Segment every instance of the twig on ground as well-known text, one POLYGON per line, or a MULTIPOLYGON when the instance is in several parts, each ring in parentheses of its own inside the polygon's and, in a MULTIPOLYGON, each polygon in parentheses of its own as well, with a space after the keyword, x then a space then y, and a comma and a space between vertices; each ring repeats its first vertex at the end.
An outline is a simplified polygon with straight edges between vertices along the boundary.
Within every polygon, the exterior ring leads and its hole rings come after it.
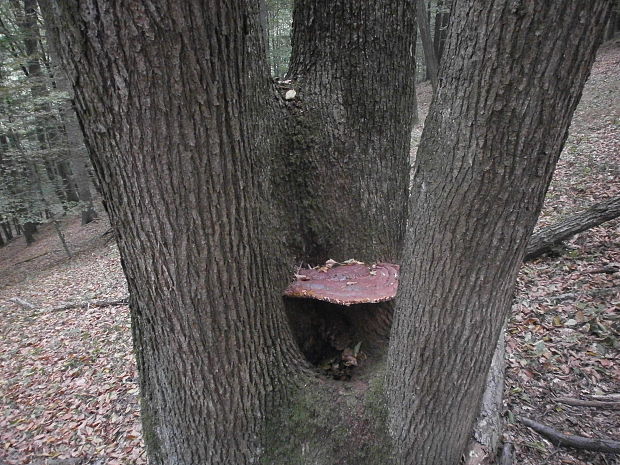
POLYGON ((574 300, 584 296, 594 297, 595 296, 602 296, 615 293, 620 292, 620 286, 615 286, 613 287, 604 288, 598 289, 592 289, 580 292, 566 293, 553 296, 542 296, 531 299, 520 299, 519 302, 522 302, 526 300, 533 301, 548 301, 551 303, 558 303, 567 300, 574 300))
POLYGON ((620 409, 620 402, 614 401, 585 400, 573 398, 565 397, 556 397, 554 401, 565 404, 573 406, 587 407, 591 407, 616 410, 614 409, 620 409))
POLYGON ((578 436, 564 434, 550 427, 525 417, 517 417, 520 422, 542 435, 555 445, 608 453, 620 454, 620 441, 605 439, 595 439, 578 436))
POLYGON ((592 400, 607 401, 616 401, 620 402, 620 393, 607 393, 609 394, 595 395, 588 395, 592 400))
POLYGON ((92 300, 77 302, 69 303, 49 309, 48 308, 47 312, 55 312, 78 308, 99 307, 103 307, 124 305, 128 305, 128 297, 126 296, 118 299, 106 300, 92 300))
POLYGON ((7 300, 17 304, 22 307, 29 310, 32 310, 36 308, 36 306, 18 297, 14 297, 7 300))

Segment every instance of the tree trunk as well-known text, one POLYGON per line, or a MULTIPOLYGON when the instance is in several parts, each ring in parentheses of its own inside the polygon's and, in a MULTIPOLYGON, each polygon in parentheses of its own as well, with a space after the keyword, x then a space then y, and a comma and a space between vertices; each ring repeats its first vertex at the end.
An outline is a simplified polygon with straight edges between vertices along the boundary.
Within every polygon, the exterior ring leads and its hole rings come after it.
POLYGON ((7 239, 7 241, 9 241, 13 239, 13 235, 10 223, 9 221, 5 221, 1 223, 0 223, 7 239))
POLYGON ((437 6, 437 12, 435 18, 434 38, 433 42, 435 50, 435 55, 437 60, 438 68, 441 63, 441 59, 445 45, 450 16, 453 0, 445 0, 447 1, 439 0, 437 6))
POLYGON ((541 229, 531 236, 526 251, 525 260, 531 260, 551 250, 563 241, 579 233, 584 231, 620 216, 620 197, 616 197, 596 204, 581 212, 570 216, 562 221, 541 229))
MULTIPOLYGON (((28 57, 27 73, 33 98, 41 100, 49 96, 49 90, 45 84, 40 61, 41 50, 39 49, 40 37, 37 21, 37 0, 24 0, 24 18, 21 26, 25 51, 28 57)), ((59 137, 57 123, 51 114, 52 110, 49 103, 38 103, 35 107, 35 111, 40 112, 37 116, 36 132, 40 147, 42 151, 47 151, 59 143, 59 137)), ((68 162, 64 160, 46 160, 47 163, 55 165, 55 169, 60 179, 60 192, 57 192, 58 198, 67 202, 77 203, 79 198, 68 162)), ((48 173, 53 182, 54 178, 48 167, 48 173)))
POLYGON ((437 87, 438 71, 438 66, 430 30, 430 26, 425 5, 423 0, 416 0, 416 14, 418 27, 424 51, 427 74, 430 78, 432 85, 434 91, 437 87))
MULTIPOLYGON (((91 183, 88 171, 87 158, 82 133, 74 111, 68 101, 62 109, 60 114, 64 125, 64 130, 68 147, 69 162, 75 179, 79 199, 82 203, 81 214, 81 221, 82 225, 90 223, 98 216, 94 206, 91 191, 91 183)), ((45 27, 48 32, 47 37, 47 42, 50 54, 54 63, 60 63, 57 50, 58 45, 55 41, 58 35, 57 31, 51 31, 57 27, 52 18, 48 15, 45 27)), ((54 80, 58 89, 68 93, 72 91, 63 70, 54 68, 54 80)), ((42 9, 46 8, 45 4, 42 9)))
POLYGON ((272 408, 286 398, 297 377, 301 358, 288 329, 280 294, 286 283, 285 270, 275 269, 279 243, 271 234, 265 163, 279 139, 271 127, 277 119, 255 2, 177 1, 118 2, 92 1, 54 3, 64 28, 59 28, 63 58, 74 88, 77 107, 116 234, 129 287, 134 341, 140 376, 144 433, 150 464, 257 464, 266 420, 272 408))
MULTIPOLYGON (((293 50, 288 82, 278 83, 279 96, 268 77, 257 2, 187 1, 107 2, 100 0, 53 3, 63 25, 59 30, 64 61, 74 88, 76 105, 114 227, 131 295, 130 306, 143 402, 142 415, 150 464, 246 464, 262 462, 271 465, 447 463, 431 460, 442 455, 457 459, 470 433, 499 328, 489 313, 506 314, 514 254, 522 254, 521 238, 535 218, 535 209, 499 216, 502 222, 493 231, 506 232, 509 243, 491 237, 502 246, 502 262, 484 254, 476 235, 489 233, 475 224, 470 239, 482 262, 499 273, 501 284, 497 302, 489 296, 489 290, 477 285, 485 319, 480 346, 471 342, 471 328, 453 328, 453 340, 447 340, 448 329, 430 335, 429 329, 471 317, 470 308, 476 307, 468 276, 476 276, 467 262, 459 282, 459 262, 446 251, 443 222, 433 221, 432 211, 444 221, 477 218, 478 210, 459 211, 457 205, 481 205, 481 212, 490 212, 491 201, 505 196, 483 191, 434 210, 418 200, 422 215, 413 214, 402 297, 392 340, 388 384, 380 361, 380 346, 354 383, 318 378, 307 371, 308 363, 297 346, 314 346, 300 337, 317 328, 323 338, 366 344, 376 335, 388 337, 391 305, 361 305, 348 308, 329 304, 287 301, 286 309, 280 296, 294 267, 327 260, 399 261, 408 212, 403 207, 408 195, 415 12, 410 1, 385 2, 299 0, 294 11, 293 50), (417 409, 409 394, 412 382, 429 373, 425 395, 442 417, 417 409), (395 459, 388 436, 385 392, 390 394, 395 459), (441 357, 425 357, 424 346, 438 353, 435 343, 449 348, 443 373, 441 357), (447 291, 434 293, 427 265, 447 291), (416 292, 411 272, 422 271, 416 292), (431 254, 411 247, 419 240, 431 254), (409 461, 431 451, 430 460, 409 461), (457 364, 463 340, 464 364, 457 364), (406 332, 419 323, 420 334, 406 332), (489 353, 470 354, 472 346, 489 353), (443 440, 448 450, 436 451, 443 440)), ((430 114, 431 131, 417 176, 428 168, 434 140, 462 137, 452 153, 439 146, 438 154, 447 160, 431 166, 435 176, 423 179, 424 188, 436 193, 448 167, 473 158, 486 167, 492 147, 467 145, 483 141, 486 127, 499 138, 516 103, 507 98, 504 108, 490 96, 488 114, 473 115, 474 98, 465 92, 474 89, 481 94, 498 89, 478 74, 491 69, 461 58, 462 75, 451 68, 446 84, 437 91, 441 105, 430 114), (455 126, 438 136, 442 115, 455 126)), ((493 78, 506 79, 506 90, 521 103, 528 92, 542 92, 550 108, 536 112, 519 141, 552 155, 534 163, 532 172, 518 164, 528 157, 518 152, 512 176, 534 175, 526 178, 534 190, 547 181, 552 167, 547 165, 562 137, 531 129, 552 111, 562 129, 570 114, 593 54, 593 30, 587 20, 569 23, 574 37, 559 37, 570 46, 561 75, 568 99, 554 100, 554 86, 512 87, 506 62, 493 78), (541 165, 548 168, 541 180, 534 176, 541 165)), ((467 22, 466 47, 482 39, 476 25, 467 22)), ((518 197, 515 207, 530 206, 531 188, 518 197)), ((458 193, 471 179, 445 183, 458 193)), ((492 47, 477 49, 483 59, 494 56, 492 47)), ((525 36, 530 42, 552 40, 532 33, 525 36)), ((601 11, 599 2, 586 16, 593 18, 601 11)), ((538 25, 538 10, 524 16, 538 25)), ((506 38, 484 30, 498 44, 506 38)), ((450 46, 456 50, 461 36, 454 35, 450 46)), ((414 184, 414 198, 420 192, 420 179, 414 184)), ((497 194, 495 178, 488 187, 497 194)))
POLYGON ((31 245, 35 242, 35 238, 34 235, 37 231, 37 228, 35 223, 31 222, 25 222, 22 228, 24 237, 27 245, 31 245))
POLYGON ((415 218, 408 231, 399 294, 391 336, 388 364, 389 403, 398 464, 457 464, 476 417, 494 349, 503 324, 509 312, 514 283, 572 117, 600 41, 609 2, 495 2, 484 4, 472 0, 460 2, 454 8, 446 52, 452 58, 442 66, 442 79, 431 106, 416 159, 409 208, 410 218, 415 218))

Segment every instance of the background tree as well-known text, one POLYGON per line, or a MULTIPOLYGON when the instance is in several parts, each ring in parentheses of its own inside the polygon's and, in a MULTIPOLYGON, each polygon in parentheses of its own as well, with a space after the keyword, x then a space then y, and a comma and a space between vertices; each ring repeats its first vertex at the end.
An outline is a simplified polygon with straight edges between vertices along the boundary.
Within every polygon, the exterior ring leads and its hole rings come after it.
POLYGON ((454 464, 458 461, 474 421, 493 349, 508 310, 514 280, 603 28, 608 2, 480 2, 464 1, 457 4, 445 54, 450 56, 429 116, 415 168, 401 286, 385 373, 380 362, 392 314, 390 305, 368 305, 350 309, 321 304, 283 303, 280 294, 295 263, 316 264, 326 259, 399 260, 405 234, 411 102, 414 94, 414 10, 411 2, 297 1, 294 12, 290 82, 275 89, 269 76, 258 6, 253 2, 102 2, 92 0, 54 3, 63 58, 74 88, 77 108, 115 229, 131 295, 133 330, 142 391, 144 435, 153 464, 298 463, 454 464), (315 378, 304 360, 330 342, 346 338, 372 341, 368 364, 354 384, 315 378), (313 344, 303 338, 321 335, 313 344))
POLYGON ((39 27, 40 19, 36 2, 32 0, 4 2, 0 7, 0 94, 2 110, 0 121, 0 213, 8 230, 14 221, 23 226, 23 231, 28 243, 33 242, 37 224, 49 221, 56 216, 79 209, 84 223, 91 221, 96 216, 91 193, 91 181, 88 172, 88 161, 77 121, 68 102, 68 95, 58 89, 62 79, 49 52, 47 37, 39 27))

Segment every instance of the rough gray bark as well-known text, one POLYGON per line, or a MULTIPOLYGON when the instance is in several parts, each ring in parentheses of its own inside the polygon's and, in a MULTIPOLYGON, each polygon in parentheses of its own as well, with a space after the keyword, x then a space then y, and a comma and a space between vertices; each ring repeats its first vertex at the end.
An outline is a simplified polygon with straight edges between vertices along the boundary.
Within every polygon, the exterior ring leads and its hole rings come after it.
POLYGON ((464 449, 477 414, 494 348, 509 310, 515 279, 570 123, 601 37, 609 2, 484 2, 465 1, 456 3, 445 53, 452 58, 442 65, 442 79, 431 106, 416 160, 409 207, 412 222, 407 235, 399 295, 391 334, 388 367, 390 422, 399 464, 455 465, 464 449))
POLYGON ((581 212, 570 216, 565 219, 535 232, 530 239, 526 251, 525 260, 531 260, 551 250, 563 241, 579 233, 584 231, 620 216, 620 197, 615 197, 593 205, 581 212))
POLYGON ((450 18, 450 11, 452 7, 453 0, 438 0, 437 5, 437 12, 435 18, 435 23, 433 43, 435 50, 435 55, 439 66, 440 66, 447 35, 447 31, 450 18))
POLYGON ((293 15, 292 57, 288 75, 298 96, 287 105, 294 122, 292 141, 294 146, 281 147, 281 178, 276 179, 276 186, 280 189, 284 211, 291 220, 288 235, 299 260, 313 264, 321 263, 330 258, 340 261, 352 258, 368 262, 397 260, 401 251, 407 215, 402 207, 407 199, 410 136, 414 90, 415 13, 411 1, 397 0, 385 5, 379 2, 367 2, 299 0, 295 4, 293 15))
POLYGON ((150 464, 255 464, 259 456, 263 426, 271 407, 285 397, 299 357, 286 323, 280 295, 285 283, 273 263, 278 251, 268 228, 269 217, 264 162, 269 158, 271 138, 269 109, 274 107, 260 36, 255 2, 177 1, 114 2, 92 0, 54 2, 52 7, 64 26, 59 29, 63 58, 75 91, 75 101, 114 226, 129 287, 134 341, 140 376, 144 433, 150 464))
POLYGON ((432 84, 433 90, 436 90, 438 77, 438 63, 434 48, 430 30, 430 26, 426 8, 423 0, 416 0, 416 15, 418 27, 424 51, 425 61, 427 69, 427 76, 429 76, 432 84))

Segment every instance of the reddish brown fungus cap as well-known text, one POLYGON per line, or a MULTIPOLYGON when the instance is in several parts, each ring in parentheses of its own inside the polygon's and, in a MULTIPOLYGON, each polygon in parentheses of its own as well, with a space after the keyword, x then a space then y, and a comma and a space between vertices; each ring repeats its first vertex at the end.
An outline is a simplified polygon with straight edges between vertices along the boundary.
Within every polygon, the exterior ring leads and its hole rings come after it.
POLYGON ((392 300, 395 296, 398 288, 399 266, 394 264, 382 263, 371 265, 352 260, 342 263, 337 263, 329 259, 324 266, 307 269, 301 269, 295 276, 295 280, 284 291, 285 296, 297 298, 308 298, 326 301, 334 304, 347 305, 366 303, 375 303, 392 300))

